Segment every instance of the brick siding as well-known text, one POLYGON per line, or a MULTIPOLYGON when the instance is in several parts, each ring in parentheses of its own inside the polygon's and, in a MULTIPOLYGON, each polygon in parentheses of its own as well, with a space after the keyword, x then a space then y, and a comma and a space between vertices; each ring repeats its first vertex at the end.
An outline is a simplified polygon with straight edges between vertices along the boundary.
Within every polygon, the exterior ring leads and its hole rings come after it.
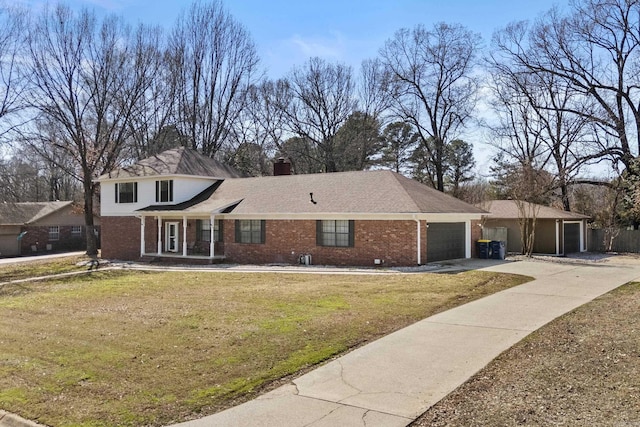
POLYGON ((39 253, 49 251, 82 250, 86 249, 86 227, 82 225, 82 233, 78 235, 72 233, 72 226, 59 226, 59 236, 57 240, 49 240, 49 226, 23 226, 22 231, 27 233, 21 239, 20 245, 22 254, 27 255, 34 253, 39 253))
MULTIPOLYGON (((404 266, 417 264, 416 236, 417 226, 415 221, 394 221, 356 220, 354 224, 354 247, 345 248, 316 246, 316 220, 266 220, 265 244, 257 244, 235 243, 235 220, 224 220, 225 257, 227 262, 264 264, 271 263, 297 264, 301 255, 308 254, 312 255, 312 263, 320 265, 361 266, 374 266, 374 259, 382 260, 384 266, 404 266)), ((426 228, 423 220, 421 227, 422 262, 426 262, 426 228)))
MULTIPOLYGON (((101 240, 101 256, 108 259, 131 260, 136 260, 140 258, 140 219, 133 217, 110 217, 106 216, 101 218, 102 239, 101 240)), ((149 221, 147 221, 147 228, 149 228, 149 221)))

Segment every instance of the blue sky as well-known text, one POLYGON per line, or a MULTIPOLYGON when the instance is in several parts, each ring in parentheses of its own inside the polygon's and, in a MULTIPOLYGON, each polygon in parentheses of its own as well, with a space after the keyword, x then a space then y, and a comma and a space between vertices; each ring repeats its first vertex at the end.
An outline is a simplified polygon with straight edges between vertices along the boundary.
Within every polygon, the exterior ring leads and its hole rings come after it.
MULTIPOLYGON (((376 56, 378 50, 398 29, 423 24, 428 27, 438 22, 459 23, 480 34, 487 45, 490 41, 492 31, 514 20, 533 19, 553 6, 566 7, 568 0, 318 0, 314 1, 270 0, 225 0, 224 4, 234 17, 248 29, 256 44, 264 66, 272 78, 282 77, 292 66, 304 63, 310 56, 319 56, 331 61, 338 61, 352 65, 356 70, 362 60, 376 56)), ((66 2, 73 7, 87 6, 99 12, 112 12, 123 16, 132 23, 141 22, 160 25, 168 29, 172 27, 176 17, 191 2, 179 0, 71 0, 66 2)), ((38 0, 22 0, 34 7, 42 2, 38 0)))

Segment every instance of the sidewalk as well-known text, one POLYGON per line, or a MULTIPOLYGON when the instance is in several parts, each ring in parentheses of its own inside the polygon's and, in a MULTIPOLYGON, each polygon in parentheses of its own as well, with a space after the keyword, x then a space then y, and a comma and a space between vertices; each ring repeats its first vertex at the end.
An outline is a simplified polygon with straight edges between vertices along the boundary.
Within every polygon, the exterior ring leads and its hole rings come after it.
POLYGON ((607 264, 596 265, 562 264, 522 261, 491 266, 484 270, 533 276, 535 280, 433 316, 353 351, 285 385, 254 400, 208 417, 176 425, 182 427, 227 426, 353 426, 372 425, 384 427, 406 426, 501 353, 530 333, 556 318, 627 282, 640 278, 640 264, 621 265, 607 264))

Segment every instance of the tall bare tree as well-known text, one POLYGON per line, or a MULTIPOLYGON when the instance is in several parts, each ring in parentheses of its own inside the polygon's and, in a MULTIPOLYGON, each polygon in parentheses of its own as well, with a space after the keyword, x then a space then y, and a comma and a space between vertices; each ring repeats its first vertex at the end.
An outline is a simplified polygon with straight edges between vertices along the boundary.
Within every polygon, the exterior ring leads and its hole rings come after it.
POLYGON ((610 148, 599 143, 600 139, 594 137, 593 119, 596 108, 592 100, 564 79, 553 73, 533 70, 514 57, 515 46, 524 46, 529 35, 527 22, 516 22, 495 33, 493 40, 493 50, 488 60, 494 99, 493 108, 499 118, 499 124, 493 127, 492 140, 505 154, 524 165, 545 169, 554 174, 555 178, 549 191, 559 189, 564 210, 570 210, 569 187, 584 165, 602 160, 611 154, 610 148))
POLYGON ((177 79, 176 106, 177 126, 181 133, 189 137, 193 148, 198 149, 206 155, 213 156, 225 143, 233 126, 246 104, 246 90, 259 79, 258 68, 259 60, 255 46, 247 30, 231 16, 223 6, 221 1, 215 0, 209 3, 194 2, 185 14, 178 19, 170 40, 170 60, 171 72, 177 79))
POLYGON ((380 53, 381 59, 392 81, 391 95, 395 112, 401 119, 410 123, 415 127, 424 143, 424 150, 435 171, 435 188, 444 192, 444 182, 446 147, 470 117, 475 106, 477 87, 477 81, 474 77, 473 72, 479 47, 480 36, 459 25, 439 23, 430 31, 420 24, 412 29, 402 29, 395 33, 394 37, 386 42, 380 53))
POLYGON ((295 67, 286 81, 290 96, 281 100, 286 101, 279 106, 285 115, 288 129, 298 137, 314 145, 315 150, 306 150, 305 153, 314 153, 319 157, 312 160, 322 165, 324 172, 334 172, 338 170, 338 165, 336 157, 336 135, 339 129, 356 109, 355 84, 351 67, 341 64, 333 64, 315 56, 301 67, 295 67))
POLYGON ((25 44, 25 31, 27 20, 24 11, 9 7, 3 3, 0 3, 0 136, 10 130, 12 126, 8 120, 9 116, 19 111, 25 105, 22 101, 22 94, 25 89, 26 81, 23 70, 20 66, 20 56, 23 52, 25 44))
MULTIPOLYGON (((59 5, 52 9, 45 8, 32 27, 29 37, 31 88, 29 95, 31 107, 55 129, 55 139, 36 133, 30 137, 34 143, 52 144, 74 159, 73 167, 65 170, 83 184, 84 211, 87 228, 87 253, 92 255, 98 252, 94 232, 94 200, 96 185, 93 180, 99 175, 114 168, 130 135, 129 121, 139 100, 148 89, 159 65, 153 54, 152 41, 147 37, 146 28, 141 26, 134 32, 118 18, 110 16, 99 22, 94 14, 86 10, 75 13, 66 6, 59 5)), ((46 155, 47 151, 41 150, 41 154, 46 155)))

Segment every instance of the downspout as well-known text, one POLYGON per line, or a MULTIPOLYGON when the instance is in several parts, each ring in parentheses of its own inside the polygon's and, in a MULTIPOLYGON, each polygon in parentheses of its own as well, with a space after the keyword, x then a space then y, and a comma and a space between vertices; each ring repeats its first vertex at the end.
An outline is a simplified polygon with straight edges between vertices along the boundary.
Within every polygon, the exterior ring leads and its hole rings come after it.
POLYGON ((417 264, 421 266, 421 233, 420 220, 418 219, 414 216, 414 220, 416 221, 417 227, 417 264))

